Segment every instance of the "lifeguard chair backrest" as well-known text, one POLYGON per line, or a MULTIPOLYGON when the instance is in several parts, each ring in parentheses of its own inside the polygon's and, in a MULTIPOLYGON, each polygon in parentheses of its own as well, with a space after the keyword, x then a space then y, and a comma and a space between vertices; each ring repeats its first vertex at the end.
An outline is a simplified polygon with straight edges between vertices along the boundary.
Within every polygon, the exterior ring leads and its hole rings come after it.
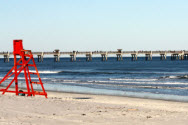
POLYGON ((16 55, 21 55, 21 50, 23 50, 23 47, 22 40, 13 40, 13 46, 14 44, 13 49, 14 49, 13 54, 16 55))

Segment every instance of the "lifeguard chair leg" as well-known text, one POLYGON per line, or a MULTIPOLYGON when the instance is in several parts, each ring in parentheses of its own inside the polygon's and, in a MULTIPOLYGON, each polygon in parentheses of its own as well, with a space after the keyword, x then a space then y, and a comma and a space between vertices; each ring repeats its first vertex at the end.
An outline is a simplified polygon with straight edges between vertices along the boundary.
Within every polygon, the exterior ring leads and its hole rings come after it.
MULTIPOLYGON (((11 82, 6 88, 7 89, 3 90, 3 93, 1 94, 4 94, 12 84, 15 80, 16 78, 15 76, 14 78, 11 82)), ((20 67, 18 71, 20 71, 16 74, 19 75, 23 69, 23 67, 20 67)), ((14 73, 15 75, 15 72, 14 73)))
POLYGON ((18 95, 18 79, 17 76, 18 78, 17 69, 17 62, 16 55, 14 55, 14 63, 15 77, 15 89, 17 97, 18 95))
POLYGON ((26 68, 29 79, 30 84, 33 96, 35 96, 35 94, 32 83, 30 74, 28 66, 26 68))
POLYGON ((3 92, 2 94, 6 94, 5 93, 12 84, 14 82, 15 78, 11 81, 11 82, 6 88, 3 92))
POLYGON ((35 68, 37 75, 39 79, 39 81, 41 84, 41 85, 43 92, 44 93, 46 98, 47 98, 47 93, 45 91, 42 81, 40 77, 40 75, 36 66, 36 64, 33 57, 32 58, 33 64, 35 68))
POLYGON ((44 88, 42 81, 40 77, 40 75, 37 68, 34 58, 32 58, 33 64, 34 66, 39 79, 39 81, 41 84, 42 90, 45 95, 46 99, 47 97, 48 99, 47 94, 44 88))
POLYGON ((28 93, 28 96, 31 96, 30 91, 29 83, 28 82, 28 78, 26 70, 27 64, 25 60, 25 58, 22 54, 22 62, 24 66, 24 73, 26 84, 27 89, 28 93))
POLYGON ((14 69, 14 66, 4 77, 0 82, 0 84, 6 80, 9 75, 14 69))

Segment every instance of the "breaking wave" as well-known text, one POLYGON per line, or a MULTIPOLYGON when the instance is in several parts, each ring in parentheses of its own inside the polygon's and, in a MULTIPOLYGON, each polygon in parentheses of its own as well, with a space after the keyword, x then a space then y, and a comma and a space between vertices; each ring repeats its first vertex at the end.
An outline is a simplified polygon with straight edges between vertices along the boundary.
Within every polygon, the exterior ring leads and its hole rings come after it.
MULTIPOLYGON (((40 70, 42 71, 37 71, 41 74, 56 74, 62 72, 60 71, 52 71, 48 70, 50 71, 46 70, 48 71, 44 71, 40 70)), ((37 72, 34 70, 29 70, 30 72, 35 73, 37 72)), ((22 73, 24 73, 23 69, 21 72, 22 73)), ((13 70, 13 72, 14 72, 14 71, 13 70)), ((18 71, 17 70, 17 72, 18 72, 18 71)))
POLYGON ((162 79, 188 79, 188 75, 185 75, 181 76, 169 76, 159 77, 162 79))

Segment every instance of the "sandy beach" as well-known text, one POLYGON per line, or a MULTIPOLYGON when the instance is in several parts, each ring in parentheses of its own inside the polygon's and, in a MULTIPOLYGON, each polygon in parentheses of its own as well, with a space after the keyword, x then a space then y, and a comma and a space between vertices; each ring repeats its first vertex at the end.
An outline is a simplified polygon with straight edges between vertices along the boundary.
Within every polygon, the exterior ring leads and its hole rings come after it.
POLYGON ((156 100, 144 99, 133 98, 112 96, 98 95, 78 94, 70 93, 66 93, 48 92, 48 100, 42 96, 31 97, 15 96, 16 95, 6 93, 5 95, 0 95, 0 125, 53 125, 90 125, 135 125, 186 125, 188 122, 188 103, 156 100))

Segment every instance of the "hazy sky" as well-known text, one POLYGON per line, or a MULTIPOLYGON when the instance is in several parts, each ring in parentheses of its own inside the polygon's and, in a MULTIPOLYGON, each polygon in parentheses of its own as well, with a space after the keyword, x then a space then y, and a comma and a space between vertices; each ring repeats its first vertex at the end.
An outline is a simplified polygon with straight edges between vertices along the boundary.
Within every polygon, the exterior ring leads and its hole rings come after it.
POLYGON ((89 50, 95 51, 96 50, 115 50, 119 48, 126 50, 175 50, 188 50, 188 0, 0 0, 0 51, 12 51, 12 43, 13 39, 23 39, 25 49, 30 49, 34 51, 52 51, 55 49, 59 49, 62 51, 69 51, 76 50, 80 51, 89 50))

